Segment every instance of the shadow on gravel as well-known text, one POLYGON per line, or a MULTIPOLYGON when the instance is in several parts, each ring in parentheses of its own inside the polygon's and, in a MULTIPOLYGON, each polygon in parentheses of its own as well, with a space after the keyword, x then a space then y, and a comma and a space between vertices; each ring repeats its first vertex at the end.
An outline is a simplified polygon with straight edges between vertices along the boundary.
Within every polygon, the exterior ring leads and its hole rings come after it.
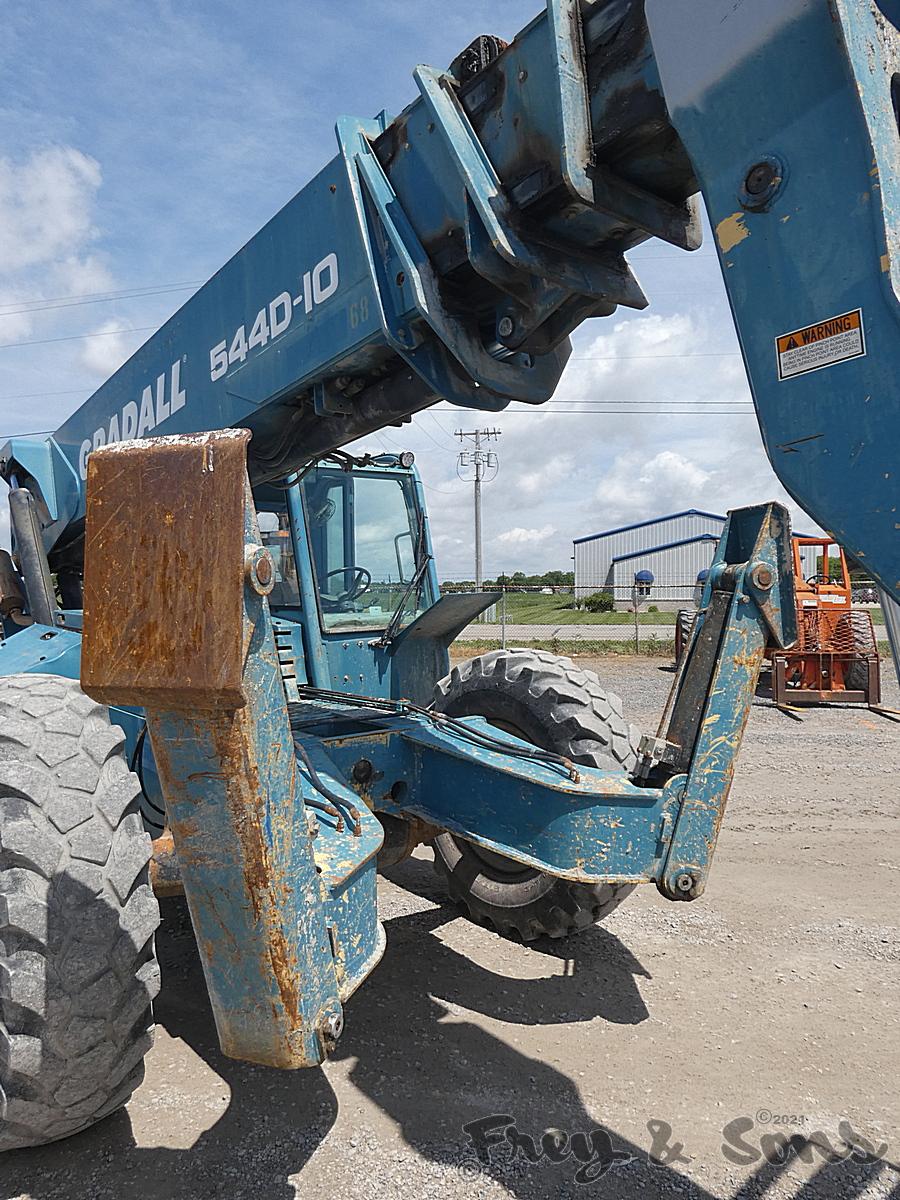
MULTIPOLYGON (((651 1134, 640 1147, 594 1122, 582 1104, 577 1083, 548 1062, 533 1059, 517 1047, 518 1027, 603 1020, 615 1024, 638 1024, 648 1017, 635 981, 647 972, 616 937, 600 927, 566 943, 536 942, 535 952, 564 959, 573 966, 547 979, 511 980, 465 958, 442 941, 440 929, 459 914, 444 906, 386 920, 388 946, 384 960, 350 1004, 336 1058, 351 1061, 351 1082, 393 1121, 418 1162, 434 1169, 434 1178, 423 1185, 421 1170, 407 1191, 383 1192, 376 1187, 377 1164, 367 1162, 365 1142, 351 1160, 358 1165, 359 1190, 331 1192, 347 1199, 384 1195, 480 1195, 482 1179, 520 1198, 592 1196, 620 1200, 678 1196, 685 1200, 745 1200, 767 1196, 797 1200, 854 1200, 878 1179, 878 1195, 900 1200, 893 1176, 882 1178, 883 1163, 822 1166, 807 1184, 784 1178, 790 1164, 761 1163, 741 1185, 712 1193, 690 1181, 678 1161, 676 1137, 667 1140, 660 1163, 650 1160, 651 1134), (550 1127, 587 1135, 597 1152, 583 1182, 575 1179, 583 1163, 570 1152, 562 1162, 530 1161, 527 1141, 514 1156, 500 1126, 487 1163, 479 1163, 465 1125, 494 1115, 505 1117, 540 1150, 541 1134, 550 1127), (473 1011, 509 1024, 502 1040, 470 1019, 473 1011)), ((332 1129, 338 1102, 322 1071, 280 1072, 231 1061, 221 1056, 185 902, 163 901, 163 925, 157 941, 163 981, 155 1018, 171 1037, 183 1039, 232 1092, 222 1117, 188 1149, 137 1148, 125 1111, 69 1141, 0 1158, 0 1197, 23 1194, 37 1200, 159 1200, 222 1197, 231 1200, 291 1200, 308 1192, 290 1183, 332 1129)), ((429 863, 413 859, 390 872, 394 883, 412 893, 438 901, 429 863)), ((178 1114, 162 1100, 160 1113, 170 1130, 178 1114)), ((578 1036, 561 1027, 560 1037, 578 1036)))
MULTIPOLYGON (((231 1093, 229 1106, 221 1118, 188 1149, 136 1147, 127 1110, 122 1110, 82 1134, 51 1145, 0 1156, 0 1200, 23 1194, 38 1200, 164 1200, 222 1197, 231 1200, 294 1200, 295 1190, 287 1178, 301 1170, 333 1124, 338 1103, 322 1071, 283 1072, 230 1060, 221 1054, 188 912, 183 899, 161 900, 162 923, 156 940, 163 984, 155 1006, 155 1021, 173 1038, 182 1039, 223 1081, 231 1093)), ((177 1126, 178 1108, 162 1099, 159 1116, 168 1131, 177 1126)), ((160 1131, 160 1142, 171 1135, 160 1131)))

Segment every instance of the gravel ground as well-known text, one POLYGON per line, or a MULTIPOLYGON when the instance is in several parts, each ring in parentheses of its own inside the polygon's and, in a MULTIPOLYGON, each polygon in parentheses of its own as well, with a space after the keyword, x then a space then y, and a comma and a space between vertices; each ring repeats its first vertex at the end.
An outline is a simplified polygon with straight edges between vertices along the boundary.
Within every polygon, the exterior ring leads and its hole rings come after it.
MULTIPOLYGON (((130 1200, 180 1197, 279 1200, 309 1195, 396 1200, 522 1197, 679 1197, 700 1200, 900 1198, 900 1073, 897 774, 900 763, 900 726, 863 711, 831 707, 793 721, 760 697, 752 713, 709 889, 694 905, 666 903, 650 886, 637 890, 607 922, 568 942, 521 946, 468 923, 443 903, 425 850, 380 883, 388 949, 384 960, 347 1008, 347 1027, 336 1056, 322 1071, 282 1073, 226 1060, 219 1054, 184 903, 167 901, 159 948, 164 974, 156 1045, 148 1059, 146 1081, 125 1111, 68 1142, 0 1159, 2 1197, 130 1200), (513 1159, 508 1136, 482 1165, 463 1126, 493 1117, 498 1138, 515 1125, 520 1151, 513 1159), (839 1146, 841 1121, 872 1143, 879 1156, 827 1162, 829 1144, 839 1146), (549 1138, 539 1162, 542 1132, 568 1131, 568 1144, 549 1138)), ((671 678, 655 660, 585 659, 625 701, 628 713, 645 728, 653 726, 671 678)), ((900 705, 892 675, 884 702, 900 705)))

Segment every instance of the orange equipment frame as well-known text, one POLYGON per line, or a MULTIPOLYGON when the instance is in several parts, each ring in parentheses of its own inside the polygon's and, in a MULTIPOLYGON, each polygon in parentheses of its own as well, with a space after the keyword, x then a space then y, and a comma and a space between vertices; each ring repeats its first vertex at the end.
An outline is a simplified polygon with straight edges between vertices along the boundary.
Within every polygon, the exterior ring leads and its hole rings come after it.
POLYGON ((780 650, 772 656, 772 685, 775 702, 781 705, 830 702, 859 703, 877 707, 881 700, 880 663, 871 616, 868 612, 852 609, 851 580, 845 555, 841 547, 830 538, 796 537, 792 538, 799 637, 796 646, 788 651, 780 650), (820 548, 822 570, 804 579, 801 551, 806 547, 820 548))

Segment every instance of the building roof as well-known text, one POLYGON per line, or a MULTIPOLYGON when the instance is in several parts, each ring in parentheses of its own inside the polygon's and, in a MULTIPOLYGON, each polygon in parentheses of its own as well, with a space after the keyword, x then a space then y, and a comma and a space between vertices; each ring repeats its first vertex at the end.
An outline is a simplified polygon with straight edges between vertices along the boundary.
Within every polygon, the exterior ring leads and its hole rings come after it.
POLYGON ((667 543, 648 547, 635 551, 613 557, 612 563, 622 562, 686 545, 705 541, 718 543, 719 535, 711 533, 706 533, 687 538, 681 539, 667 543))
POLYGON ((727 518, 723 515, 708 512, 694 508, 664 515, 651 519, 589 535, 573 540, 573 544, 577 544, 604 538, 612 535, 650 526, 664 522, 687 516, 699 516, 718 521, 724 523, 727 518))

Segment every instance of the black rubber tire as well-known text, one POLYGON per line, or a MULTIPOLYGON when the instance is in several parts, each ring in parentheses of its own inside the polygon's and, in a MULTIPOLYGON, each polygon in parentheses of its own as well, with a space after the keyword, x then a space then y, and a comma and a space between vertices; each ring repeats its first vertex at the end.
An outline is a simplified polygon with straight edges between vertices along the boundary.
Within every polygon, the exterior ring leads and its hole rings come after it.
MULTIPOLYGON (((481 716, 505 731, 585 765, 607 767, 614 761, 626 772, 634 767, 640 731, 625 720, 619 698, 603 689, 595 673, 576 667, 572 660, 529 649, 507 649, 478 656, 458 666, 436 686, 434 708, 455 716, 481 716)), ((633 889, 633 885, 577 884, 531 868, 520 868, 445 831, 434 839, 435 869, 444 879, 449 894, 476 922, 487 923, 503 935, 515 934, 526 942, 544 935, 556 938, 582 931, 610 913, 633 889)))
POLYGON ((0 678, 0 1151, 39 1145, 77 1133, 125 1104, 143 1077, 143 1059, 152 1042, 151 1002, 160 987, 153 943, 160 912, 147 878, 151 844, 138 811, 139 783, 125 763, 122 731, 110 723, 106 709, 88 698, 75 681, 49 675, 26 674, 0 678))
POLYGON ((697 615, 696 610, 679 610, 676 617, 675 636, 675 660, 676 666, 680 664, 685 649, 689 643, 697 615))
POLYGON ((863 657, 855 657, 850 663, 844 675, 844 682, 847 689, 853 691, 869 692, 869 678, 868 659, 863 657))

